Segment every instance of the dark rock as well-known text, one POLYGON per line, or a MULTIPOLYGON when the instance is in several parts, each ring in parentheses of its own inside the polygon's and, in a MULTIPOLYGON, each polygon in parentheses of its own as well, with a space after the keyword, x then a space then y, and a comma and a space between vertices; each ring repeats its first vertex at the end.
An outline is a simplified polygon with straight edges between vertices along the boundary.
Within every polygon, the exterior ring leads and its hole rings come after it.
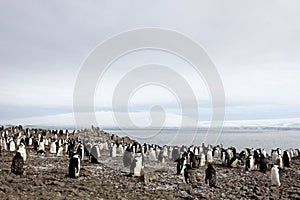
POLYGON ((146 173, 148 174, 144 174, 141 178, 145 185, 146 183, 146 185, 153 181, 156 181, 157 180, 157 176, 153 173, 146 173))
POLYGON ((181 184, 180 183, 178 187, 180 191, 181 190, 185 191, 189 194, 193 194, 194 192, 193 187, 191 185, 183 183, 182 183, 181 184))

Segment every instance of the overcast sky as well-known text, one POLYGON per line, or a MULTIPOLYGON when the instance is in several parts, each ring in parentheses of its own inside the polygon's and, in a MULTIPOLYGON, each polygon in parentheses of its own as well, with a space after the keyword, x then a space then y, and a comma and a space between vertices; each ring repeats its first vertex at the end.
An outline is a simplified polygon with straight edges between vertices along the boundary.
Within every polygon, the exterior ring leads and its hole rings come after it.
MULTIPOLYGON (((171 29, 187 35, 202 46, 216 66, 223 82, 226 98, 226 119, 234 119, 293 118, 300 117, 300 94, 299 90, 300 80, 300 1, 277 1, 273 0, 267 1, 173 1, 110 1, 61 1, 57 0, 47 1, 28 1, 0 0, 0 65, 1 69, 0 90, 0 120, 4 121, 14 119, 68 113, 72 112, 74 85, 82 63, 96 46, 111 36, 127 30, 145 27, 157 27, 171 29)), ((186 71, 186 67, 178 58, 161 52, 149 51, 129 55, 119 60, 105 78, 104 90, 98 91, 95 97, 97 111, 110 111, 111 92, 121 75, 122 67, 151 62, 161 63, 180 69, 198 95, 199 107, 204 119, 209 118, 210 114, 210 97, 201 78, 197 81, 192 72, 186 71)), ((171 114, 177 113, 178 106, 172 94, 159 87, 152 86, 139 91, 132 98, 131 110, 135 112, 148 108, 151 104, 160 104, 166 107, 171 114)))

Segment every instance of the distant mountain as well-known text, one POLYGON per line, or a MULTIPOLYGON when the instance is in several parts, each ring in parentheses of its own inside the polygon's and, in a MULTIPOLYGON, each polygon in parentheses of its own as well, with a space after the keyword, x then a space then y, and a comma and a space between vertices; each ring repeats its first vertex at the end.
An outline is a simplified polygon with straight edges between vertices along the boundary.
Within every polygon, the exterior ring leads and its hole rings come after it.
MULTIPOLYGON (((223 129, 229 129, 262 130, 300 130, 300 118, 290 118, 286 119, 273 119, 251 120, 225 120, 224 123, 223 129)), ((74 128, 89 127, 92 125, 88 123, 75 124, 74 115, 73 113, 66 113, 64 114, 52 115, 48 116, 36 117, 24 118, 2 121, 0 124, 5 125, 20 125, 18 124, 34 127, 61 127, 74 128)), ((149 113, 132 112, 134 113, 129 113, 131 119, 134 123, 135 126, 129 125, 122 126, 129 129, 133 128, 135 129, 138 128, 145 129, 147 125, 151 124, 151 118, 149 113)), ((112 112, 107 111, 107 112, 101 111, 103 112, 96 112, 96 117, 99 124, 95 126, 99 126, 105 128, 113 129, 119 127, 115 121, 114 117, 112 112)), ((181 122, 182 118, 180 115, 172 114, 166 114, 166 119, 164 125, 165 128, 176 128, 180 127, 181 122)), ((185 118, 186 123, 184 128, 189 128, 195 126, 196 122, 190 118, 185 118)), ((210 127, 210 121, 198 121, 198 127, 206 129, 210 127)), ((156 127, 149 127, 152 128, 158 128, 156 127)), ((82 114, 87 116, 88 119, 88 115, 82 114)))

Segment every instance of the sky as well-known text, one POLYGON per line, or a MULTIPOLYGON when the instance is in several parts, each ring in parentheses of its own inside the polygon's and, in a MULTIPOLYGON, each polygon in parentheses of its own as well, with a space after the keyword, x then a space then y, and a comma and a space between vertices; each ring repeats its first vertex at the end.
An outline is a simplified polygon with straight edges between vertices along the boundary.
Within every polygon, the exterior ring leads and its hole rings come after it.
MULTIPOLYGON (((40 118, 59 116, 72 116, 74 87, 83 62, 98 45, 114 35, 129 30, 146 27, 154 27, 177 31, 191 38, 203 47, 217 69, 223 83, 226 99, 225 120, 238 120, 292 118, 300 118, 299 86, 300 82, 300 1, 237 1, 150 1, 94 1, 90 0, 84 1, 30 1, 0 0, 0 67, 1 71, 0 88, 0 122, 17 122, 27 118, 27 123, 34 123, 40 118)), ((176 70, 187 80, 196 95, 200 119, 208 121, 211 117, 211 98, 204 81, 193 73, 187 64, 179 58, 165 52, 147 50, 127 55, 114 62, 98 87, 95 96, 95 111, 108 114, 101 117, 104 124, 113 124, 105 121, 112 115, 111 105, 114 88, 122 76, 134 66, 150 63, 158 63, 167 65, 176 70)), ((175 96, 165 88, 155 85, 143 87, 132 94, 128 111, 137 119, 149 118, 149 110, 154 105, 159 105, 165 108, 168 117, 167 124, 176 124, 180 117, 180 107, 175 96)))

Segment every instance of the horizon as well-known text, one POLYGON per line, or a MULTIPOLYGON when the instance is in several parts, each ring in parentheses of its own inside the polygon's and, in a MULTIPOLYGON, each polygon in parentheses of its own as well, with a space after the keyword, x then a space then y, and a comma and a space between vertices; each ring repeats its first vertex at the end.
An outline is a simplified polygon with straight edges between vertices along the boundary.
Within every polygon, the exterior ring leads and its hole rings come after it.
MULTIPOLYGON (((134 124, 137 126, 120 127, 111 119, 106 121, 107 124, 88 124, 80 126, 76 124, 73 117, 72 118, 73 113, 64 113, 66 114, 44 116, 42 117, 27 118, 12 120, 4 121, 0 121, 0 125, 6 126, 6 127, 22 125, 24 127, 32 128, 36 128, 73 129, 92 128, 90 126, 99 127, 103 130, 127 130, 125 131, 134 130, 180 130, 178 129, 187 130, 209 130, 211 121, 210 120, 204 121, 199 121, 197 127, 191 126, 178 126, 175 121, 175 124, 167 124, 163 127, 151 127, 145 125, 145 122, 139 122, 142 124, 134 124)), ((243 130, 254 130, 258 131, 269 130, 300 130, 300 118, 286 118, 284 119, 278 119, 240 120, 224 120, 222 127, 222 132, 226 131, 243 130)), ((134 122, 138 119, 133 119, 134 122)))

